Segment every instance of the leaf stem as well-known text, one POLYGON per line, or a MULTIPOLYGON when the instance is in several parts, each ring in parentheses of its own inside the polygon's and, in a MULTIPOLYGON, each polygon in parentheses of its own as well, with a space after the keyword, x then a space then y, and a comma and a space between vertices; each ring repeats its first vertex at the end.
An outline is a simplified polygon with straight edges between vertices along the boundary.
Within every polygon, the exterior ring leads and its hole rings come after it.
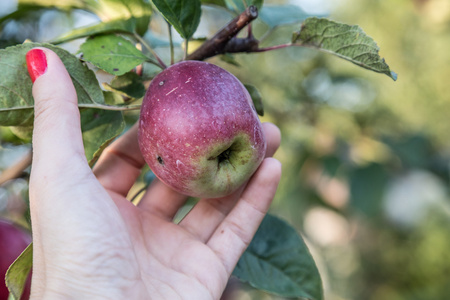
POLYGON ((163 69, 167 68, 166 64, 163 62, 159 56, 150 46, 139 34, 135 33, 134 32, 134 36, 152 55, 155 57, 158 62, 158 64, 157 65, 163 69))
POLYGON ((90 108, 107 110, 116 111, 123 111, 134 110, 138 110, 142 107, 141 106, 140 104, 132 105, 114 106, 112 105, 100 104, 93 104, 95 105, 89 104, 80 104, 79 102, 78 107, 81 108, 90 108))
POLYGON ((172 25, 168 22, 167 21, 168 27, 169 38, 170 48, 170 64, 173 65, 174 63, 174 47, 173 40, 172 29, 172 25))
POLYGON ((253 51, 254 52, 265 52, 275 50, 281 49, 293 46, 297 46, 296 45, 291 43, 286 43, 288 44, 284 44, 272 46, 261 48, 259 48, 253 51))
POLYGON ((32 153, 30 149, 17 163, 11 166, 5 170, 0 174, 0 187, 8 181, 19 177, 25 169, 31 165, 32 159, 32 153))
POLYGON ((248 37, 249 39, 253 39, 253 36, 252 25, 250 22, 247 27, 248 27, 248 37))
POLYGON ((185 45, 184 58, 183 58, 185 61, 188 56, 188 51, 189 39, 185 39, 185 45))

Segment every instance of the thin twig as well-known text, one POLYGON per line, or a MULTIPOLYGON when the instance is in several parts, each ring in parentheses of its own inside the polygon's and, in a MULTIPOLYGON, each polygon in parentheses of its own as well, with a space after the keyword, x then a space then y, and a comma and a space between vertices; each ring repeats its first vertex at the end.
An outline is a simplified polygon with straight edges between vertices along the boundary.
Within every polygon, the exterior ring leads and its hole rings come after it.
POLYGON ((79 103, 78 106, 80 108, 90 108, 107 110, 114 111, 123 111, 134 110, 138 110, 142 107, 141 106, 140 104, 132 105, 124 105, 118 106, 102 104, 83 104, 79 103))
POLYGON ((281 44, 281 45, 270 46, 268 47, 255 49, 253 52, 265 52, 275 50, 281 49, 293 46, 295 46, 295 44, 289 43, 285 44, 281 44))
POLYGON ((167 68, 166 64, 164 63, 158 55, 150 46, 139 34, 135 33, 134 32, 134 37, 153 55, 156 59, 158 61, 157 65, 163 69, 167 68))
POLYGON ((248 27, 248 38, 251 39, 253 38, 252 26, 251 22, 247 27, 248 27))

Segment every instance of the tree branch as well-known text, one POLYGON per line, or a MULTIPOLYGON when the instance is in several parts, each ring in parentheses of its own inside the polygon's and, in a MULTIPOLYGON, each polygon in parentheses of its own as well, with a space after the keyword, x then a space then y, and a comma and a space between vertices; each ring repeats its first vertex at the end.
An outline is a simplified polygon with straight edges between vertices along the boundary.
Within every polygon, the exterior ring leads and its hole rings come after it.
MULTIPOLYGON (((253 51, 248 49, 237 51, 231 51, 234 49, 231 47, 227 47, 227 44, 247 25, 252 21, 257 18, 258 14, 258 10, 255 6, 251 5, 242 13, 231 21, 214 36, 208 40, 200 47, 194 52, 187 56, 186 60, 203 60, 210 57, 227 52, 250 52, 253 51), (226 47, 229 50, 225 51, 226 47)), ((257 42, 253 37, 249 37, 248 40, 253 40, 257 42)), ((241 46, 244 44, 242 42, 238 44, 241 46)), ((246 40, 248 39, 236 39, 239 40, 246 40)))
POLYGON ((32 155, 31 149, 15 164, 10 167, 2 172, 0 175, 0 186, 7 182, 8 181, 19 177, 26 168, 31 165, 32 155))

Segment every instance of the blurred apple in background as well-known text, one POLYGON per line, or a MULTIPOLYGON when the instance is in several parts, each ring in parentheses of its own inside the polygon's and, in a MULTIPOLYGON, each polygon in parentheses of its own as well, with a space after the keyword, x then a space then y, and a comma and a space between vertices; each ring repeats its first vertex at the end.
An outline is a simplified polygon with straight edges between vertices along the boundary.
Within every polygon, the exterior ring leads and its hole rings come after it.
MULTIPOLYGON (((2 278, 0 282, 0 300, 8 300, 9 293, 4 280, 6 272, 10 266, 21 253, 29 244, 31 241, 31 234, 9 221, 4 219, 0 219, 0 277, 2 278)), ((31 282, 29 278, 28 280, 22 296, 21 300, 29 299, 31 282)))

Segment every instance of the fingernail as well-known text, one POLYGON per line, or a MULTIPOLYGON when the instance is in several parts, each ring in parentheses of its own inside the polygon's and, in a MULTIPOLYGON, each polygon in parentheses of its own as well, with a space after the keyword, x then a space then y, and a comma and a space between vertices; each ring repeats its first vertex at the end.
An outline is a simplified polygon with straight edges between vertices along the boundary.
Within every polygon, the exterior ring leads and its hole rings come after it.
POLYGON ((34 83, 36 79, 45 73, 47 69, 47 61, 46 56, 43 50, 39 49, 33 49, 29 51, 28 51, 26 55, 26 59, 28 71, 32 81, 34 83))

